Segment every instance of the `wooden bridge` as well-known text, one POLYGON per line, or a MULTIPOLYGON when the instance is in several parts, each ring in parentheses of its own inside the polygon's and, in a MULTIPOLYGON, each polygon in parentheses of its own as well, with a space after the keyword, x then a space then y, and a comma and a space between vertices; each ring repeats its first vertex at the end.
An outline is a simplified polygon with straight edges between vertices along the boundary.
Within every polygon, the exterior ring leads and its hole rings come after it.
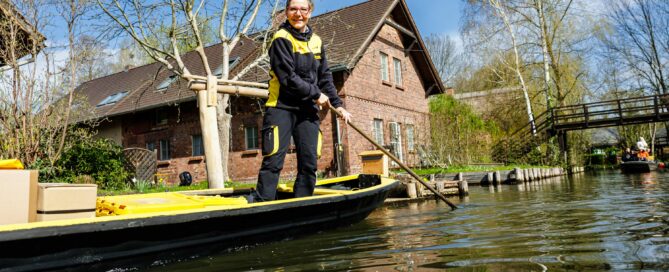
MULTIPOLYGON (((554 136, 561 132, 594 128, 669 121, 669 95, 655 95, 625 99, 621 99, 557 107, 553 108, 550 112, 545 112, 536 117, 535 126, 536 134, 548 133, 548 136, 554 136)), ((533 135, 531 125, 527 124, 522 128, 513 133, 512 137, 520 134, 533 135)))
POLYGON ((637 124, 669 121, 669 95, 655 95, 641 97, 613 100, 557 107, 550 111, 544 112, 535 118, 535 127, 529 123, 511 134, 499 148, 513 149, 531 142, 543 142, 552 137, 557 136, 562 151, 567 150, 567 139, 566 135, 567 131, 637 124))

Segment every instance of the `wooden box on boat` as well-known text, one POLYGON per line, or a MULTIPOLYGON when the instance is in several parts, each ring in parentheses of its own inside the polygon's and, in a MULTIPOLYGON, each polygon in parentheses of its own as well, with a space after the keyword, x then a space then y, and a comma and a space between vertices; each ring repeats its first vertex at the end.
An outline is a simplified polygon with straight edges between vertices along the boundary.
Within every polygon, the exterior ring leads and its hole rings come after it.
POLYGON ((378 150, 372 151, 367 151, 360 153, 361 158, 363 166, 362 173, 365 174, 373 174, 380 175, 385 177, 389 177, 389 164, 388 157, 382 151, 378 150))

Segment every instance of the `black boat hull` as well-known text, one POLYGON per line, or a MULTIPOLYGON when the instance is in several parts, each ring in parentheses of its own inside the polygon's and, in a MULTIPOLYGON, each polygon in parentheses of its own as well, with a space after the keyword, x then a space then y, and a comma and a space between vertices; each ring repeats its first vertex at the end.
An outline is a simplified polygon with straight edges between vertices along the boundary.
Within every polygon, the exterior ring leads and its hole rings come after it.
POLYGON ((126 258, 134 258, 143 255, 208 244, 215 244, 219 248, 230 248, 251 243, 271 241, 292 235, 306 233, 358 222, 366 217, 376 208, 382 205, 390 190, 397 182, 390 184, 380 185, 351 194, 314 196, 310 198, 282 200, 250 205, 244 208, 198 212, 114 220, 100 222, 0 232, 0 271, 20 271, 62 268, 126 258))
POLYGON ((657 165, 655 162, 651 161, 628 161, 620 164, 620 169, 625 173, 647 173, 651 171, 653 171, 657 169, 657 165))

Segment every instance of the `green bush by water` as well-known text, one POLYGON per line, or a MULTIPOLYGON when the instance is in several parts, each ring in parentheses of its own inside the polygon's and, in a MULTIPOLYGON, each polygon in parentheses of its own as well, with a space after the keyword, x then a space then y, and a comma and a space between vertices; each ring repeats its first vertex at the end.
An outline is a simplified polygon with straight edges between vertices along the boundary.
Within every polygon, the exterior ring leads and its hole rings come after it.
POLYGON ((38 168, 42 171, 48 171, 47 175, 53 177, 53 181, 72 183, 84 183, 93 181, 98 185, 100 189, 122 189, 128 186, 132 173, 126 170, 124 166, 124 158, 122 147, 107 139, 97 139, 93 140, 78 142, 69 149, 64 152, 59 160, 57 160, 53 168, 38 168))

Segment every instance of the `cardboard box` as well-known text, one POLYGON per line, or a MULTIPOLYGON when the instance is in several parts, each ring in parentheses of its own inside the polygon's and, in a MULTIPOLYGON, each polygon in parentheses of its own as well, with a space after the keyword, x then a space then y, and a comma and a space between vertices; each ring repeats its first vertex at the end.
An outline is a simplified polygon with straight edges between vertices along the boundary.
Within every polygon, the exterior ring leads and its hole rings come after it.
POLYGON ((97 193, 97 185, 93 184, 78 184, 56 183, 39 183, 37 198, 37 221, 46 221, 66 219, 87 218, 95 217, 95 213, 97 193))
POLYGON ((24 223, 34 222, 36 218, 36 205, 38 177, 38 171, 34 170, 0 170, 0 225, 24 223))

